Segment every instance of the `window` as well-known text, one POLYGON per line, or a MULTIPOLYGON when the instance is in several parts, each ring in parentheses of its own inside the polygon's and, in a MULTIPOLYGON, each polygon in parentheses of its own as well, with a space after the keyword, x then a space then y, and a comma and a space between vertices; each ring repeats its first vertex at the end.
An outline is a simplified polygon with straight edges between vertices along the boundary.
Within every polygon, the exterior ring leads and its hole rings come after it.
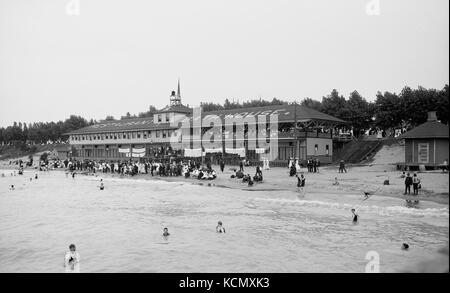
POLYGON ((147 139, 147 131, 144 131, 143 134, 143 139, 147 139))
POLYGON ((132 139, 135 139, 136 137, 136 132, 132 132, 132 139))
POLYGON ((428 163, 429 161, 429 144, 427 143, 418 143, 418 163, 428 163))
POLYGON ((137 132, 137 138, 140 139, 141 137, 141 132, 137 132))
POLYGON ((162 138, 166 138, 167 134, 167 132, 168 131, 164 130, 162 132, 162 138))
POLYGON ((151 131, 148 131, 148 138, 151 138, 151 131))
POLYGON ((318 144, 315 144, 314 153, 316 155, 318 151, 318 144))
POLYGON ((326 148, 326 155, 329 155, 329 146, 327 143, 326 148))
POLYGON ((127 134, 127 139, 130 139, 131 136, 129 131, 127 134))
POLYGON ((170 122, 170 118, 169 114, 166 114, 166 122, 170 122))
POLYGON ((168 137, 171 137, 172 135, 172 130, 168 130, 168 137))
POLYGON ((159 138, 160 136, 160 132, 158 129, 156 132, 156 137, 159 138))
POLYGON ((122 138, 125 139, 126 139, 126 133, 124 133, 126 132, 122 133, 122 138))
POLYGON ((158 122, 162 122, 162 119, 161 114, 158 114, 157 117, 158 118, 158 122))

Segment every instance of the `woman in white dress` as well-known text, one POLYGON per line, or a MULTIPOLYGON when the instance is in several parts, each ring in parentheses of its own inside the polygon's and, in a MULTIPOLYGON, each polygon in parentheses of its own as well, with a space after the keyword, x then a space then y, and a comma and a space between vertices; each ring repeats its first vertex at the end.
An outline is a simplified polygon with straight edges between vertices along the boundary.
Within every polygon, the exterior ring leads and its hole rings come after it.
POLYGON ((71 244, 69 247, 70 251, 66 252, 65 257, 64 264, 66 274, 67 273, 80 273, 80 257, 78 253, 74 244, 71 244))

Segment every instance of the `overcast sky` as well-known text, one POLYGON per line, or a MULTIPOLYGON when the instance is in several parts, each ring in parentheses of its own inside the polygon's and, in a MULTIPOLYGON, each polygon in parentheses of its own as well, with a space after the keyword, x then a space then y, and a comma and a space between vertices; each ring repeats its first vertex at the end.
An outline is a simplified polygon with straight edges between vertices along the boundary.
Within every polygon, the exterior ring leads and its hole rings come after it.
POLYGON ((319 100, 334 88, 347 97, 351 91, 357 90, 369 100, 374 100, 377 90, 398 92, 406 85, 441 89, 449 80, 449 0, 379 0, 379 15, 374 4, 367 14, 366 4, 371 0, 222 0, 166 0, 162 1, 134 0, 79 0, 79 11, 75 0, 0 0, 0 126, 7 126, 13 122, 54 121, 65 119, 72 113, 88 118, 101 119, 110 114, 117 118, 128 111, 134 113, 146 111, 151 103, 161 109, 168 103, 170 91, 176 89, 177 79, 181 79, 182 102, 191 106, 203 101, 223 102, 226 97, 242 100, 261 97, 268 99, 275 97, 292 101, 309 97, 319 100))

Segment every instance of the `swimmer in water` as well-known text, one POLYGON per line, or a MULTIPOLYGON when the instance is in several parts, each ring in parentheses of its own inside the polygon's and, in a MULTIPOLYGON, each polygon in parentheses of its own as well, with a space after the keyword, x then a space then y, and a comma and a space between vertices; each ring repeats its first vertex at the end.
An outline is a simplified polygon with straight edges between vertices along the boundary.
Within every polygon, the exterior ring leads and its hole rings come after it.
POLYGON ((72 243, 69 247, 70 252, 66 252, 64 264, 66 273, 79 273, 80 271, 80 263, 79 265, 80 260, 80 256, 79 255, 77 251, 76 253, 76 246, 72 243))
POLYGON ((218 221, 218 224, 216 228, 216 232, 219 233, 225 233, 225 229, 222 225, 222 222, 220 221, 218 221))
POLYGON ((99 186, 100 190, 104 190, 105 186, 104 188, 104 185, 102 181, 100 184, 100 188, 99 186))
POLYGON ((38 175, 36 173, 35 175, 35 179, 38 179, 38 175))
POLYGON ((72 177, 74 180, 75 176, 75 172, 72 173, 72 177))
POLYGON ((10 188, 10 190, 15 190, 15 189, 14 185, 11 185, 10 188))
POLYGON ((297 180, 297 186, 299 194, 298 196, 299 198, 303 198, 305 195, 305 182, 306 180, 303 174, 301 174, 300 177, 297 175, 296 174, 297 180))
POLYGON ((403 243, 402 246, 402 250, 406 250, 405 251, 409 249, 409 245, 407 243, 403 243))
POLYGON ((170 237, 170 233, 168 232, 168 228, 164 228, 163 231, 163 236, 166 240, 169 235, 170 237))
POLYGON ((356 214, 356 210, 355 209, 351 209, 351 211, 353 215, 353 223, 356 224, 358 223, 358 220, 359 216, 360 215, 356 214))

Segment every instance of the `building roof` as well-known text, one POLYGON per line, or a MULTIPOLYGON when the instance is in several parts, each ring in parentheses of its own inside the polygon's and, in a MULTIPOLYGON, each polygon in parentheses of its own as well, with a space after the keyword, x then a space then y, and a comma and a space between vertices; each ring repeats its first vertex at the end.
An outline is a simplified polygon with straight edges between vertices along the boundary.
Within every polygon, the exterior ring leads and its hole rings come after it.
POLYGON ((155 112, 158 113, 164 113, 173 112, 177 113, 190 114, 192 113, 192 109, 188 107, 181 104, 180 105, 176 105, 168 106, 159 111, 155 112))
MULTIPOLYGON (((253 116, 264 115, 268 116, 278 114, 278 122, 294 122, 295 120, 305 122, 313 120, 340 124, 346 122, 340 119, 300 105, 278 105, 274 106, 255 107, 216 111, 203 112, 201 117, 207 121, 215 116, 219 116, 222 120, 229 117, 240 117, 244 118, 253 116), (297 113, 295 116, 295 107, 297 113)), ((94 125, 83 128, 67 133, 68 135, 77 134, 87 134, 113 132, 147 130, 170 129, 176 129, 177 127, 170 126, 170 123, 154 123, 152 118, 135 118, 130 119, 107 121, 103 121, 94 125)), ((184 106, 181 106, 189 109, 191 115, 191 109, 184 106)), ((180 106, 171 106, 175 108, 180 106)), ((168 110, 167 112, 173 112, 168 110)))
POLYGON ((406 139, 427 138, 449 138, 449 126, 444 124, 437 121, 429 121, 413 129, 398 137, 400 139, 406 139))
POLYGON ((278 122, 294 122, 295 120, 304 122, 312 120, 336 123, 347 123, 342 120, 332 116, 307 107, 299 105, 294 105, 290 104, 288 105, 279 105, 259 107, 241 108, 237 109, 203 112, 202 115, 203 116, 215 115, 221 117, 221 118, 234 116, 234 117, 238 116, 245 117, 263 115, 271 115, 278 114, 278 122))
POLYGON ((153 123, 153 118, 135 118, 131 119, 125 119, 121 120, 105 121, 86 127, 67 133, 68 135, 79 134, 88 134, 101 133, 114 132, 129 131, 148 130, 171 129, 175 129, 175 127, 171 127, 169 123, 153 123))

